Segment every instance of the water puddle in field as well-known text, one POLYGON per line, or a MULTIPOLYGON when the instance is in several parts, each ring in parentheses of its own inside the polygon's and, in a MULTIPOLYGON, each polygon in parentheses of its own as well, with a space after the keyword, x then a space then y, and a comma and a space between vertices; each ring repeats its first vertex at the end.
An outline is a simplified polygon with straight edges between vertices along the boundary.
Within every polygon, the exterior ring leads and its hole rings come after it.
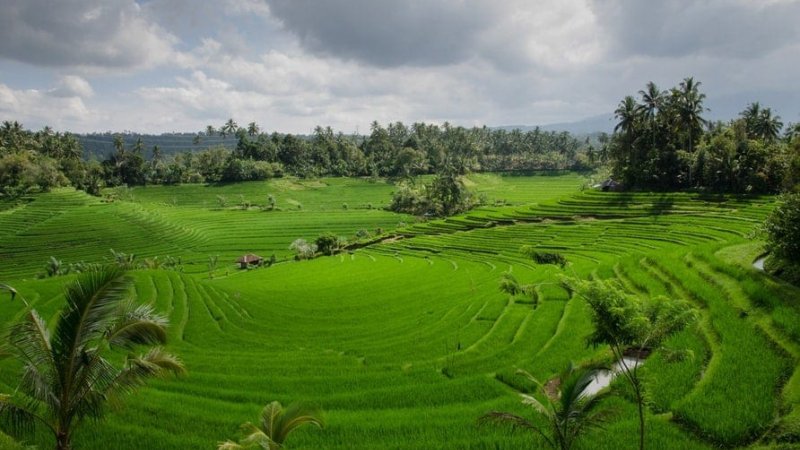
POLYGON ((764 263, 767 256, 762 256, 754 261, 753 263, 753 267, 757 269, 757 270, 764 271, 764 263))
POLYGON ((631 369, 635 367, 644 360, 634 357, 625 356, 622 360, 615 363, 611 370, 599 370, 595 373, 591 382, 584 390, 581 394, 581 396, 594 395, 610 385, 613 380, 623 369, 623 361, 628 368, 631 369))

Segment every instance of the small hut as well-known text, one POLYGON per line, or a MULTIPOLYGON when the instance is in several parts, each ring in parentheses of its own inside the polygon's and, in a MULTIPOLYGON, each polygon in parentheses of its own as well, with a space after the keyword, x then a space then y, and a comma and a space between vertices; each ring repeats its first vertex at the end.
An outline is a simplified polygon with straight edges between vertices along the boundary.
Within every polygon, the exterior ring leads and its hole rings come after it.
POLYGON ((604 192, 613 192, 622 191, 624 186, 620 183, 614 180, 609 178, 600 184, 600 189, 604 192))
POLYGON ((255 265, 259 265, 263 262, 263 258, 257 255, 253 254, 247 254, 238 258, 235 262, 239 263, 241 269, 245 269, 249 266, 255 265))

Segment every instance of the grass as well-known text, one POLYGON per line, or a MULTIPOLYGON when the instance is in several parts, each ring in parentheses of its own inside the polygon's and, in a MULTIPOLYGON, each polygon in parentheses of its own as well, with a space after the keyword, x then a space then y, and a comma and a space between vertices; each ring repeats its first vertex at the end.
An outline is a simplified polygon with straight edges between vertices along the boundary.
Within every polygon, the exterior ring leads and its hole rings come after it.
MULTIPOLYGON (((771 425, 777 420, 794 425, 800 396, 800 376, 796 370, 800 336, 796 290, 751 268, 754 248, 747 237, 771 209, 772 198, 706 198, 693 194, 617 194, 578 190, 583 182, 577 175, 512 177, 484 174, 470 176, 470 187, 486 195, 490 204, 454 218, 424 222, 382 210, 393 190, 391 183, 349 179, 281 180, 220 186, 163 186, 118 190, 113 204, 61 189, 0 208, 0 274, 50 321, 59 307, 61 287, 71 276, 34 280, 50 255, 67 262, 104 260, 110 248, 143 257, 181 256, 184 270, 134 270, 137 296, 170 317, 169 349, 182 357, 190 373, 179 380, 157 380, 131 397, 97 426, 86 424, 75 437, 78 448, 206 448, 236 436, 239 424, 254 420, 267 401, 314 401, 328 413, 328 430, 302 429, 288 440, 292 448, 520 448, 538 443, 532 436, 500 427, 476 427, 476 418, 491 409, 531 413, 520 405, 513 389, 531 390, 515 373, 521 367, 545 381, 570 362, 609 361, 608 349, 586 347, 591 322, 588 307, 557 284, 557 274, 614 279, 625 289, 640 296, 680 296, 694 303, 702 312, 697 325, 671 338, 644 366, 649 399, 648 444, 651 448, 706 448, 769 444, 771 425), (351 237, 360 229, 377 230, 405 236, 348 253, 299 262, 290 261, 289 243, 298 238, 312 239, 325 230, 351 237), (497 287, 504 271, 511 271, 521 284, 535 284, 538 307, 527 298, 511 298, 497 287), (278 256, 278 265, 239 272, 232 261, 243 252, 278 256), (538 265, 518 250, 524 245, 565 256, 567 266, 538 265), (242 199, 263 207, 270 193, 276 198, 276 210, 239 207, 242 199), (220 255, 220 266, 210 280, 205 263, 210 255, 220 255), (691 357, 676 358, 673 350, 691 350, 691 357), (217 195, 228 199, 225 208, 218 205, 217 195)), ((617 413, 605 432, 593 432, 580 448, 633 448, 637 427, 635 406, 622 396, 605 401, 617 413)), ((16 385, 16 365, 6 361, 0 367, 0 384, 6 393, 16 385)), ((10 322, 24 310, 20 302, 0 301, 0 320, 10 322)), ((44 448, 51 445, 44 434, 30 438, 44 448)))

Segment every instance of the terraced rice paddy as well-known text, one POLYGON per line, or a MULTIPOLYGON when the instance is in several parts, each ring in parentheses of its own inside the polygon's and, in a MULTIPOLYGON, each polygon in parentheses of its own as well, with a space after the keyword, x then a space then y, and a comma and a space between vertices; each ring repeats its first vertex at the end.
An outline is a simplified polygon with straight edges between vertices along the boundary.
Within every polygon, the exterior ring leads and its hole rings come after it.
MULTIPOLYGON (((700 322, 669 340, 667 348, 691 350, 692 357, 674 361, 667 350, 656 351, 644 364, 649 394, 648 439, 649 448, 715 448, 753 445, 768 432, 791 439, 798 424, 800 323, 797 289, 771 280, 750 265, 762 248, 750 235, 771 209, 772 198, 730 198, 692 194, 621 194, 580 191, 581 177, 503 177, 483 175, 473 177, 474 188, 510 205, 480 208, 460 217, 422 223, 379 209, 389 202, 392 185, 361 180, 281 181, 215 187, 193 186, 139 188, 119 193, 118 200, 108 204, 72 191, 57 191, 0 211, 0 275, 49 318, 60 304, 59 290, 68 277, 33 280, 51 254, 67 262, 103 260, 109 248, 146 257, 170 255, 184 259, 184 271, 134 270, 138 298, 154 304, 170 318, 170 349, 183 357, 190 374, 180 379, 153 382, 97 426, 84 426, 75 438, 78 448, 213 448, 217 442, 235 437, 240 423, 254 419, 267 401, 317 401, 328 414, 327 430, 300 430, 288 440, 291 448, 527 448, 533 438, 501 427, 476 427, 476 418, 492 408, 525 413, 512 388, 530 389, 515 372, 520 367, 545 380, 571 361, 610 360, 608 349, 585 346, 591 325, 587 306, 558 285, 557 275, 616 279, 626 290, 642 296, 665 295, 686 298, 702 310, 700 322), (296 238, 312 239, 326 229, 345 236, 379 228, 392 238, 348 253, 299 262, 289 261, 288 244, 296 238), (507 270, 523 283, 536 283, 536 301, 501 294, 497 283, 507 270), (243 253, 275 254, 283 262, 268 268, 238 272, 232 262, 243 253), (563 254, 568 266, 537 265, 518 251, 523 244, 563 254), (243 199, 261 205, 273 194, 280 211, 236 208, 243 199), (217 253, 222 261, 213 280, 208 278, 206 260, 217 253), (215 196, 224 195, 229 203, 221 208, 215 196)), ((622 395, 606 401, 618 412, 605 431, 593 431, 580 448, 618 449, 636 447, 636 407, 622 395)), ((12 389, 16 379, 13 365, 6 363, 0 371, 2 390, 12 389)), ((6 322, 21 314, 21 304, 2 301, 0 315, 6 322)), ((47 448, 45 435, 36 440, 47 448)))

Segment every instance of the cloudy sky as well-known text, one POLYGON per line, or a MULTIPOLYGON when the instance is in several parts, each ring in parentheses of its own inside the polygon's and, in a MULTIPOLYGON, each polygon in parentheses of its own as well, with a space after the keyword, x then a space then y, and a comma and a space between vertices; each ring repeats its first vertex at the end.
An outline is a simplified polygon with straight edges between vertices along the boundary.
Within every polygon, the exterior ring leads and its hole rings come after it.
POLYGON ((65 131, 201 131, 207 124, 220 125, 231 116, 241 124, 255 121, 267 130, 306 133, 319 123, 347 132, 366 131, 372 121, 444 121, 464 125, 542 124, 574 121, 611 112, 624 95, 636 93, 650 79, 666 89, 689 75, 701 80, 712 118, 730 118, 755 99, 776 110, 786 122, 800 122, 800 0, 455 0, 0 0, 0 120, 20 120, 26 127, 39 128, 46 124, 65 131))

